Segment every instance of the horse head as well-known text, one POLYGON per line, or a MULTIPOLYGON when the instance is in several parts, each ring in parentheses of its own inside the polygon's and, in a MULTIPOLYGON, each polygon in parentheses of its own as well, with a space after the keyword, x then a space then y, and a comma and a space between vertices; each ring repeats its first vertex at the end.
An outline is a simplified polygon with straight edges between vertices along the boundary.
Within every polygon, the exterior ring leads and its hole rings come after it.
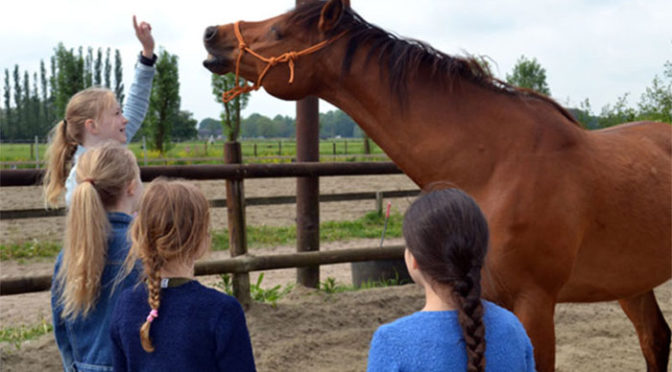
MULTIPOLYGON (((256 22, 239 22, 223 25, 206 27, 203 40, 209 57, 202 64, 214 73, 223 74, 233 72, 246 79, 255 83, 254 90, 263 86, 267 92, 279 98, 293 100, 302 98, 314 91, 319 82, 315 77, 324 75, 319 72, 324 63, 336 63, 331 59, 319 55, 332 43, 338 40, 343 33, 335 34, 344 12, 350 8, 349 0, 328 0, 319 7, 312 4, 311 8, 319 12, 319 22, 301 22, 299 9, 265 20, 256 22)), ((318 19, 314 17, 305 17, 311 20, 318 19)), ((341 58, 335 59, 340 62, 341 58)))

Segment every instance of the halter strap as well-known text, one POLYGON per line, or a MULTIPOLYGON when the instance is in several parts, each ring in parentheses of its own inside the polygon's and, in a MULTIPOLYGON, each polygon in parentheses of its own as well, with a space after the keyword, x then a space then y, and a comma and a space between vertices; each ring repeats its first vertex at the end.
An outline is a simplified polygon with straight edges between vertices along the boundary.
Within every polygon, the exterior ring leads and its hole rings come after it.
POLYGON ((330 39, 318 43, 312 46, 297 52, 291 51, 281 54, 280 56, 267 58, 259 54, 247 46, 240 30, 240 21, 234 22, 234 33, 239 43, 238 47, 240 51, 236 62, 235 75, 235 87, 227 91, 222 94, 222 101, 226 104, 241 94, 256 90, 261 87, 262 81, 268 71, 274 66, 279 63, 288 63, 290 71, 289 84, 292 84, 294 80, 294 71, 295 61, 298 57, 316 52, 335 41, 344 35, 348 31, 345 31, 338 35, 330 39), (250 86, 249 84, 239 85, 239 75, 240 63, 245 52, 247 52, 262 61, 267 63, 254 85, 250 86))

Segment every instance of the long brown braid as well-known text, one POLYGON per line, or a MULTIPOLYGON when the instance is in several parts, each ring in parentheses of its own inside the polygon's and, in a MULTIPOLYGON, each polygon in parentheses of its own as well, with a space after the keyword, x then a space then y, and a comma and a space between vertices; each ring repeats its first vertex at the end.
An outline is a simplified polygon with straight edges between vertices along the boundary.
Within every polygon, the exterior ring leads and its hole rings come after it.
POLYGON ((483 323, 483 306, 481 300, 481 270, 488 246, 489 233, 486 220, 476 202, 469 196, 457 188, 432 191, 423 195, 410 206, 404 217, 403 231, 407 247, 415 259, 421 271, 437 286, 450 289, 436 292, 448 302, 454 302, 458 308, 458 319, 465 342, 467 354, 467 372, 485 371, 485 327, 483 323))
POLYGON ((131 229, 132 246, 125 264, 125 271, 132 270, 138 258, 142 261, 148 295, 148 303, 151 309, 150 314, 140 329, 141 345, 146 352, 153 352, 154 348, 150 336, 151 322, 158 316, 161 299, 161 269, 170 261, 193 262, 204 254, 209 242, 209 203, 200 190, 193 185, 183 181, 169 181, 164 178, 157 178, 148 185, 140 202, 139 211, 131 229))

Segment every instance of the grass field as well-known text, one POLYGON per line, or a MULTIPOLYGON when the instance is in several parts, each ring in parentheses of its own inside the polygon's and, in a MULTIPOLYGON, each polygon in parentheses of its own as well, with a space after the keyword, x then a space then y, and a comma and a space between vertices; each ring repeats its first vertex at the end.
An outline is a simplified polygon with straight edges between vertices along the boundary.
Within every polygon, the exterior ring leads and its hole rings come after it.
MULTIPOLYGON (((152 164, 190 164, 214 162, 197 159, 210 158, 224 158, 224 143, 220 141, 210 144, 205 141, 190 141, 188 142, 174 143, 172 148, 162 158, 157 151, 148 150, 143 152, 142 143, 131 143, 129 147, 135 154, 140 164, 144 163, 145 158, 152 164), (180 161, 156 162, 156 160, 165 159, 185 159, 180 161)), ((275 140, 245 140, 240 142, 244 158, 248 158, 252 162, 290 162, 292 157, 296 156, 296 141, 292 139, 279 139, 275 140), (266 159, 253 159, 255 158, 268 158, 266 159)), ((364 154, 364 144, 362 139, 335 139, 333 140, 321 140, 319 146, 320 155, 324 160, 331 161, 330 156, 338 155, 341 161, 354 161, 363 159, 356 157, 364 154)), ((27 144, 1 143, 0 148, 0 162, 30 162, 35 160, 38 155, 42 162, 46 151, 47 144, 39 144, 36 149, 35 144, 27 144)), ((2 164, 2 168, 9 168, 13 166, 20 168, 34 168, 34 164, 2 164)), ((382 150, 371 140, 371 154, 383 154, 382 150)))

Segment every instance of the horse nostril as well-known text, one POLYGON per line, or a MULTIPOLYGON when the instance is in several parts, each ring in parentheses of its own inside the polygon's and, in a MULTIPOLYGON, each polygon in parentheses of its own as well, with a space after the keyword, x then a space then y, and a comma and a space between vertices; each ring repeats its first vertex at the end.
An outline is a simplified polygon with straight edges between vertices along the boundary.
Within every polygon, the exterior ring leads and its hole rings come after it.
POLYGON ((218 28, 215 26, 209 26, 211 27, 207 27, 204 34, 204 41, 209 41, 211 40, 216 36, 218 28))

